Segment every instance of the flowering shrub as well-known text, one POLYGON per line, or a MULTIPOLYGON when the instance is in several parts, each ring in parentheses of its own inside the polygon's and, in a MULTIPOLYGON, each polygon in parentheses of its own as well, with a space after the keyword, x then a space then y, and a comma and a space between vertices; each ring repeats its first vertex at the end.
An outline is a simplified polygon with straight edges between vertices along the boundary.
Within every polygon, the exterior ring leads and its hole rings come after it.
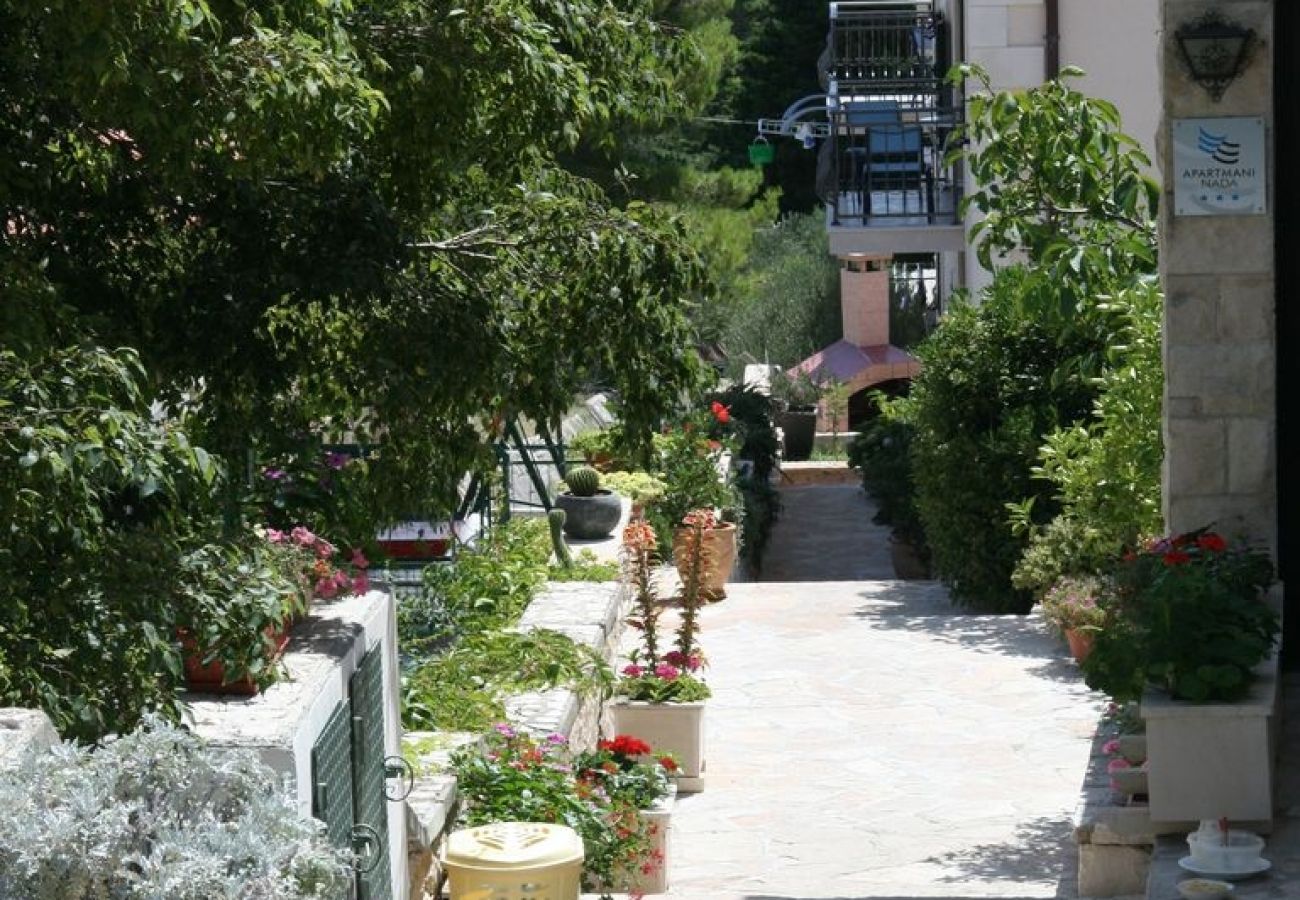
POLYGON ((364 593, 369 587, 368 574, 369 562, 361 548, 353 548, 347 557, 352 573, 334 562, 339 552, 332 543, 301 525, 297 525, 286 531, 270 528, 261 529, 260 533, 273 548, 273 552, 289 576, 303 588, 304 598, 328 599, 353 593, 364 593))
POLYGON ((579 781, 591 788, 601 790, 614 801, 626 803, 637 809, 649 809, 669 794, 671 787, 670 776, 679 769, 676 760, 669 754, 657 754, 649 744, 632 735, 617 735, 614 739, 598 741, 597 750, 580 753, 574 760, 579 781))
MULTIPOLYGON (((562 824, 574 829, 583 840, 585 848, 583 883, 587 890, 624 885, 638 875, 652 873, 657 863, 651 851, 651 832, 624 790, 608 791, 611 782, 620 788, 619 779, 605 779, 591 772, 595 758, 583 756, 583 763, 576 766, 566 738, 556 733, 539 740, 506 724, 498 724, 487 734, 481 746, 463 748, 452 755, 462 806, 460 825, 468 828, 507 820, 562 824)), ((609 763, 619 766, 610 753, 609 763)))
POLYGON ((663 495, 652 502, 648 513, 664 535, 680 523, 685 515, 693 509, 733 507, 738 505, 734 489, 724 481, 720 471, 722 454, 731 448, 730 412, 720 402, 714 401, 715 411, 696 414, 654 436, 655 461, 658 476, 666 485, 663 495))
POLYGON ((1221 535, 1203 529, 1153 541, 1124 555, 1113 571, 1115 593, 1102 603, 1106 616, 1092 653, 1083 666, 1087 683, 1122 702, 1136 698, 1147 683, 1168 691, 1173 697, 1198 702, 1228 701, 1239 698, 1249 689, 1253 667, 1269 655, 1279 628, 1278 615, 1264 602, 1263 594, 1274 578, 1269 556, 1255 549, 1231 546, 1221 535))
POLYGON ((1108 587, 1105 580, 1096 576, 1066 576, 1057 580, 1046 593, 1041 602, 1041 609, 1044 620, 1059 633, 1072 630, 1097 631, 1103 625, 1104 613, 1099 603, 1099 599, 1108 587))
POLYGON ((0 897, 30 900, 88 900, 105 897, 139 900, 164 897, 179 900, 341 900, 352 895, 348 854, 329 846, 319 822, 301 815, 276 774, 246 751, 209 751, 196 736, 152 720, 142 729, 92 750, 68 744, 26 758, 16 769, 0 772, 0 897))

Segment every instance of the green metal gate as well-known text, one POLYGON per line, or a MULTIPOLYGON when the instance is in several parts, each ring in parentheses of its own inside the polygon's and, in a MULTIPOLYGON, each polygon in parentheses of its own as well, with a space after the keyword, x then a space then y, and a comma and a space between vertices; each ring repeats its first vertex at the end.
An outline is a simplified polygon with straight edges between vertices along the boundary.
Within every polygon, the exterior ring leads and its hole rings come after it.
POLYGON ((382 661, 380 646, 367 653, 349 682, 349 698, 334 710, 312 749, 313 815, 324 822, 329 839, 335 846, 353 849, 357 854, 357 900, 393 900, 387 817, 382 661))

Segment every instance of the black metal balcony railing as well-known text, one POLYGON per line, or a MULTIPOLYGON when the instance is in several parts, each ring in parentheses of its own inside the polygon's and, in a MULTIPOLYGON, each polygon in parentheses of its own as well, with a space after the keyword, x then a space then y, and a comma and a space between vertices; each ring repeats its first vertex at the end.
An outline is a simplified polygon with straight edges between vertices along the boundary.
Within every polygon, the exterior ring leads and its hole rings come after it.
POLYGON ((829 52, 824 58, 826 79, 836 82, 840 90, 865 88, 879 92, 898 90, 936 92, 941 90, 949 61, 948 30, 941 14, 934 11, 928 2, 882 4, 878 2, 841 2, 832 4, 828 45, 829 52))
POLYGON ((830 138, 823 143, 818 175, 819 192, 831 210, 832 226, 916 226, 957 224, 962 182, 955 166, 945 163, 961 118, 960 110, 925 105, 923 97, 900 97, 877 97, 841 98, 836 108, 830 111, 830 138))

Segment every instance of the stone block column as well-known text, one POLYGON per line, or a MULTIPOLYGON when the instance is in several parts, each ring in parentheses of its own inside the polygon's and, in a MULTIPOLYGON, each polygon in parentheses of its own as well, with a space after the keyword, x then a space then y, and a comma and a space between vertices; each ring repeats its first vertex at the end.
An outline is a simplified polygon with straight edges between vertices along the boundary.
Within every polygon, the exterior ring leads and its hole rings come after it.
POLYGON ((1275 550, 1277 541, 1276 370, 1277 343, 1274 309, 1274 196, 1268 196, 1266 215, 1174 216, 1172 124, 1175 119, 1210 117, 1262 117, 1266 128, 1268 184, 1272 192, 1274 174, 1271 52, 1273 40, 1272 3, 1267 0, 1161 0, 1162 123, 1157 141, 1164 184, 1160 215, 1161 276, 1166 296, 1164 318, 1165 409, 1164 517, 1169 531, 1182 531, 1213 523, 1218 530, 1258 541, 1275 550), (1248 66, 1217 102, 1189 75, 1173 33, 1182 25, 1198 18, 1211 8, 1255 31, 1255 46, 1248 66))

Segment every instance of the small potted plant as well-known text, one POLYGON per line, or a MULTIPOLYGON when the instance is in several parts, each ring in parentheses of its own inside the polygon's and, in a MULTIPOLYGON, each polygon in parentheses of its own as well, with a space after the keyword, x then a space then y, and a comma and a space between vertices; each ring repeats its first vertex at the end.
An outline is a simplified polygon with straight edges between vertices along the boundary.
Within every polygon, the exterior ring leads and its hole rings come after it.
POLYGON ((811 375, 797 368, 774 375, 771 381, 772 395, 783 408, 776 418, 783 433, 784 459, 791 461, 807 460, 811 456, 815 439, 817 419, 817 405, 821 396, 821 388, 811 375))
POLYGON ((649 856, 625 884, 614 885, 618 891, 635 895, 661 893, 668 889, 668 862, 670 821, 676 790, 672 777, 679 767, 671 754, 656 751, 650 744, 633 735, 619 734, 612 739, 600 739, 595 750, 579 753, 574 760, 575 770, 580 784, 609 798, 611 802, 635 808, 642 823, 642 830, 650 841, 649 856))
POLYGON ((1064 576, 1056 581, 1043 596, 1040 606, 1044 621, 1067 641, 1074 659, 1082 664, 1091 651, 1095 634, 1101 629, 1105 614, 1098 601, 1107 588, 1105 580, 1098 576, 1064 576))
POLYGON ((535 822, 567 825, 576 831, 584 843, 582 887, 608 897, 610 887, 627 885, 656 864, 650 823, 641 817, 638 804, 647 794, 645 783, 632 785, 641 778, 611 779, 610 783, 623 789, 611 793, 600 789, 584 772, 585 758, 576 758, 563 734, 535 737, 508 724, 500 722, 482 740, 452 752, 451 761, 457 776, 457 791, 460 802, 459 827, 475 827, 500 822, 535 822))
POLYGON ((1153 541, 1123 556, 1112 573, 1114 589, 1102 599, 1103 621, 1084 669, 1089 686, 1102 690, 1121 702, 1138 698, 1148 684, 1176 699, 1197 702, 1233 701, 1249 690, 1255 666, 1270 656, 1280 626, 1277 614, 1263 596, 1273 579, 1272 561, 1262 551, 1243 546, 1233 547, 1217 533, 1203 529, 1153 541))
POLYGON ((599 540, 608 537, 617 525, 622 511, 622 502, 618 494, 602 486, 602 476, 596 469, 586 466, 577 466, 570 469, 563 480, 569 490, 557 494, 555 501, 556 507, 565 511, 566 516, 563 529, 568 537, 579 540, 599 540))
POLYGON ((1105 619, 1083 668, 1088 684, 1122 702, 1140 698, 1147 739, 1149 807, 1153 821, 1194 821, 1225 816, 1240 820, 1268 820, 1273 812, 1274 733, 1277 698, 1275 643, 1280 621, 1265 592, 1274 579, 1271 560, 1263 551, 1231 543, 1217 533, 1202 529, 1152 541, 1122 556, 1111 575, 1116 589, 1102 598, 1105 619))
POLYGON ((627 624, 640 633, 640 646, 630 654, 629 662, 622 670, 611 709, 616 732, 638 735, 662 751, 670 753, 678 763, 677 784, 680 792, 702 790, 704 758, 703 733, 704 702, 711 692, 699 675, 705 660, 697 640, 702 557, 697 553, 684 585, 677 628, 670 640, 660 633, 658 622, 662 610, 656 585, 657 538, 651 525, 636 521, 625 528, 623 538, 623 561, 634 595, 634 607, 627 624))

